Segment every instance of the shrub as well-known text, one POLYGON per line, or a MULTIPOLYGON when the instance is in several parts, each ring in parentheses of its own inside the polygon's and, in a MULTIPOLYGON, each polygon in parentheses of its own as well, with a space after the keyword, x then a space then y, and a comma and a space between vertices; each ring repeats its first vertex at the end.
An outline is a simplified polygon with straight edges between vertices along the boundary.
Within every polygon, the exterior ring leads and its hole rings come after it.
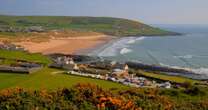
POLYGON ((95 85, 91 84, 78 84, 73 87, 69 89, 67 88, 52 91, 42 90, 34 91, 30 90, 26 90, 19 88, 11 89, 7 89, 0 91, 0 110, 11 110, 15 109, 19 110, 38 109, 43 110, 41 109, 63 110, 61 109, 74 110, 94 110, 98 109, 102 110, 179 110, 208 110, 208 102, 205 96, 206 96, 205 91, 201 88, 196 87, 192 86, 193 87, 187 89, 182 92, 178 90, 172 89, 168 90, 166 89, 160 90, 162 89, 155 89, 139 88, 141 89, 134 88, 113 93, 105 90, 95 85), (197 98, 191 95, 203 95, 205 98, 197 98), (184 92, 188 94, 190 95, 185 95, 184 92))
POLYGON ((201 95, 201 96, 206 94, 205 93, 204 91, 203 91, 199 88, 195 86, 192 86, 192 87, 185 89, 184 93, 194 96, 201 95))

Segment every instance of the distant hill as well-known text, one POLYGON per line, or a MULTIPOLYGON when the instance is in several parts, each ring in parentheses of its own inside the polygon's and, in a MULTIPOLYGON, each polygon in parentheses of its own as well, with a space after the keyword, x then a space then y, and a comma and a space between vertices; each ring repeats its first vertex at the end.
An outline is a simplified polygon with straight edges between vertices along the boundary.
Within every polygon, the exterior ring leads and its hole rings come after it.
POLYGON ((170 35, 174 35, 178 33, 171 32, 150 26, 137 21, 119 18, 101 17, 81 17, 61 16, 8 16, 0 15, 0 33, 5 33, 30 32, 41 32, 53 30, 65 30, 86 31, 103 33, 108 35, 121 36, 143 36, 170 35))

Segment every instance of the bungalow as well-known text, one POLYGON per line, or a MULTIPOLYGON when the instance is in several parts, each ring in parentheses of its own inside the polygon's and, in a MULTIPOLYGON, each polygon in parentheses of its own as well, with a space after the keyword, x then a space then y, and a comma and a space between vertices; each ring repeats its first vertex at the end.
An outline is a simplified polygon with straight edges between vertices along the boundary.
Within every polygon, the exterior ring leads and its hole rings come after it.
POLYGON ((79 69, 78 65, 76 64, 74 64, 73 70, 78 71, 79 69))
POLYGON ((40 67, 43 65, 34 63, 25 62, 19 62, 17 65, 21 67, 29 68, 40 67))
POLYGON ((33 73, 41 69, 41 67, 33 67, 29 68, 25 67, 19 67, 5 66, 0 66, 0 71, 3 72, 19 73, 21 73, 28 74, 33 73))
POLYGON ((65 58, 64 61, 65 64, 72 64, 73 66, 74 62, 72 58, 65 58))
POLYGON ((113 69, 112 76, 116 77, 121 78, 129 77, 128 69, 128 65, 117 65, 117 68, 115 69, 113 69))
POLYGON ((59 56, 54 59, 54 63, 49 65, 49 67, 56 68, 65 69, 69 71, 78 71, 79 70, 79 66, 74 62, 73 58, 66 56, 59 56))

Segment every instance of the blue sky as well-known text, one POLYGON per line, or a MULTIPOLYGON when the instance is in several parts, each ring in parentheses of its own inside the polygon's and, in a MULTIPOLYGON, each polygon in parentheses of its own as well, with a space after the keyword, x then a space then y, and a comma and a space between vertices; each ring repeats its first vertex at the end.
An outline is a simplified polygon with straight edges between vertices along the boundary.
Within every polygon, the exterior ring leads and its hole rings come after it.
POLYGON ((54 15, 77 16, 105 16, 116 17, 127 18, 141 21, 146 23, 153 24, 208 24, 208 0, 0 0, 0 14, 23 15, 54 15))

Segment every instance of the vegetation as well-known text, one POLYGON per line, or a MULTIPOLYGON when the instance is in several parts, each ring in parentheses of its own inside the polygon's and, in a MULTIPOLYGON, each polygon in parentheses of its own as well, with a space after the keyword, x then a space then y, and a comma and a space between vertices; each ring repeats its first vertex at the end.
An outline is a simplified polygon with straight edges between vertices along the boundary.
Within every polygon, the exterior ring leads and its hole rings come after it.
MULTIPOLYGON (((103 81, 99 81, 94 79, 84 78, 85 77, 70 76, 63 74, 56 74, 56 72, 62 71, 56 69, 44 68, 44 69, 33 74, 29 75, 14 74, 8 73, 0 73, 0 81, 1 79, 0 87, 1 89, 6 88, 14 87, 17 86, 24 87, 28 88, 29 87, 37 89, 43 88, 50 89, 61 87, 70 87, 74 84, 84 81, 95 82, 97 81, 99 82, 95 84, 103 83, 102 87, 109 88, 117 87, 120 88, 124 87, 119 84, 109 82, 103 81), (41 82, 37 81, 41 79, 41 82), (30 82, 33 81, 33 83, 30 82), (63 84, 60 83, 63 82, 63 84)), ((6 58, 6 60, 4 60, 0 61, 0 64, 8 65, 12 63, 16 60, 25 60, 25 61, 41 63, 47 65, 51 63, 51 60, 47 57, 40 54, 33 54, 25 52, 15 51, 0 50, 0 58, 6 58)), ((175 83, 181 83, 188 82, 192 84, 196 83, 200 83, 200 81, 194 80, 188 78, 176 76, 171 76, 163 74, 151 72, 147 72, 142 70, 135 70, 137 71, 133 71, 133 73, 137 73, 137 75, 142 76, 143 76, 157 80, 168 81, 175 83)), ((99 71, 100 73, 104 73, 107 71, 95 70, 91 69, 86 71, 94 72, 99 71)))
POLYGON ((28 41, 37 42, 35 43, 46 42, 50 40, 48 39, 55 38, 59 38, 76 37, 85 36, 89 36, 104 35, 101 33, 95 32, 91 32, 75 30, 70 30, 66 29, 64 30, 54 31, 50 31, 38 33, 32 32, 28 33, 26 32, 22 33, 18 32, 14 33, 10 32, 0 32, 0 40, 3 42, 8 43, 15 42, 28 41))
MULTIPOLYGON (((33 74, 14 74, 10 73, 0 72, 0 109, 3 110, 14 110, 12 109, 21 110, 35 109, 39 110, 46 109, 59 110, 63 109, 80 110, 94 110, 98 109, 103 110, 208 110, 208 87, 200 85, 194 85, 194 83, 198 83, 201 81, 198 81, 181 77, 171 76, 161 74, 157 74, 153 72, 148 72, 140 70, 136 71, 138 75, 161 80, 169 81, 177 83, 182 83, 183 87, 179 88, 164 89, 158 88, 133 88, 116 83, 108 81, 76 76, 65 74, 62 70, 45 67, 43 69, 33 74)), ((13 63, 13 60, 18 59, 34 62, 42 63, 46 65, 52 62, 49 58, 40 54, 31 54, 26 52, 12 51, 0 50, 0 58, 8 58, 2 63, 6 64, 13 63)), ((90 70, 93 72, 94 70, 90 70)))
POLYGON ((31 89, 35 90, 46 89, 50 90, 67 87, 72 87, 72 85, 74 85, 78 83, 93 83, 98 85, 106 89, 116 88, 120 90, 121 89, 127 89, 128 87, 120 84, 102 80, 94 79, 83 77, 64 74, 62 70, 47 68, 45 68, 41 70, 32 74, 24 75, 25 74, 20 74, 4 73, 0 72, 0 81, 1 81, 0 85, 0 89, 11 88, 15 87, 19 87, 31 89))
POLYGON ((194 94, 189 94, 185 92, 188 89, 182 90, 178 90, 172 89, 168 90, 150 89, 138 89, 134 88, 126 90, 122 90, 113 93, 109 91, 105 90, 98 86, 90 84, 78 84, 69 89, 67 88, 49 91, 45 90, 27 90, 19 88, 12 89, 8 89, 0 91, 0 106, 1 110, 6 110, 17 109, 21 110, 34 109, 46 109, 59 110, 63 109, 78 110, 94 110, 98 109, 103 110, 207 110, 208 108, 208 99, 207 101, 208 96, 206 93, 202 93, 208 88, 203 88, 204 90, 200 88, 191 92, 194 94))
POLYGON ((186 82, 190 82, 191 84, 200 83, 200 81, 191 79, 184 77, 176 76, 172 76, 164 74, 157 72, 149 72, 141 70, 137 70, 139 71, 135 71, 137 75, 146 77, 158 80, 167 81, 169 81, 175 83, 181 83, 179 84, 186 82))
MULTIPOLYGON (((10 73, 0 72, 0 89, 15 87, 19 86, 20 87, 34 89, 39 89, 43 88, 48 89, 56 89, 62 87, 70 87, 75 84, 80 83, 78 82, 94 83, 101 86, 102 87, 110 89, 111 88, 118 88, 122 89, 129 88, 120 84, 114 83, 107 81, 100 80, 87 78, 83 77, 74 76, 63 74, 62 70, 47 68, 46 66, 45 68, 39 71, 32 74, 27 75, 19 74, 14 74, 10 73)), ((14 63, 15 60, 24 60, 30 62, 37 62, 47 65, 52 62, 51 61, 47 56, 44 56, 40 54, 33 54, 25 52, 15 51, 0 50, 0 58, 6 58, 6 60, 2 61, 4 62, 0 61, 0 64, 9 64, 14 63)))
POLYGON ((7 64, 9 63, 13 60, 23 60, 31 62, 35 62, 40 63, 47 65, 47 64, 51 63, 51 60, 47 57, 37 53, 33 54, 25 52, 18 51, 14 51, 2 50, 0 48, 0 58, 6 58, 7 60, 8 61, 3 63, 7 64))
POLYGON ((102 33, 110 35, 119 36, 133 36, 131 35, 140 36, 144 35, 147 36, 160 35, 164 35, 177 34, 175 33, 156 28, 150 26, 139 22, 125 19, 118 18, 102 17, 80 17, 60 16, 2 16, 4 15, 0 16, 0 30, 1 34, 12 35, 19 35, 13 32, 15 32, 19 33, 23 32, 35 31, 39 32, 53 30, 73 30, 83 32, 95 32, 102 33))
POLYGON ((3 59, 5 60, 0 60, 0 65, 7 65, 10 66, 8 65, 16 64, 16 61, 11 59, 3 59))

